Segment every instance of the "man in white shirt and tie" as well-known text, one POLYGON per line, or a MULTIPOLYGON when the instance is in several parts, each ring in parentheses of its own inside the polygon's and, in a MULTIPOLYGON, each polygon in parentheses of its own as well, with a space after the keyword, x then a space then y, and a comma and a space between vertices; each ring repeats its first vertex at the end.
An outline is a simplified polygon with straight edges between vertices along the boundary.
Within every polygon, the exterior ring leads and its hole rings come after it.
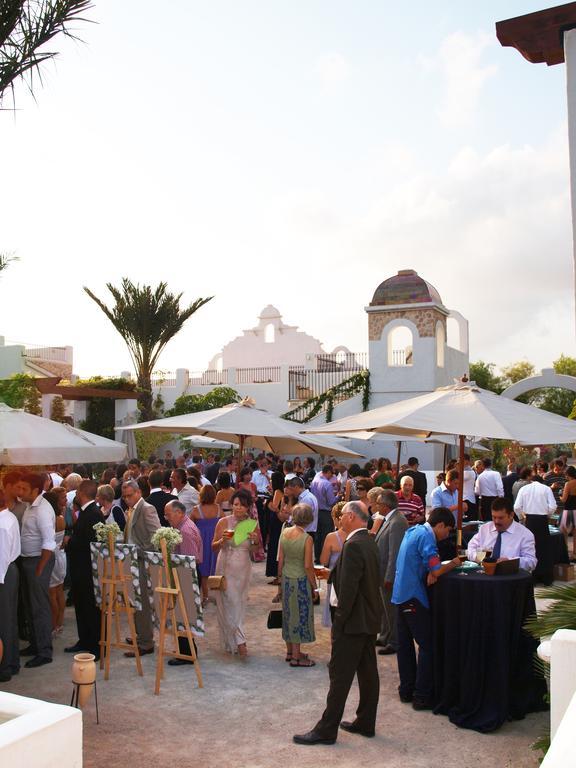
POLYGON ((0 660, 0 682, 9 682, 13 674, 17 674, 20 668, 18 627, 17 614, 19 575, 16 561, 21 552, 19 523, 16 516, 5 507, 5 500, 0 490, 0 537, 0 637, 4 650, 3 656, 0 660))
POLYGON ((493 502, 491 515, 493 520, 481 526, 478 532, 469 542, 467 554, 469 560, 476 561, 476 557, 479 550, 490 551, 492 558, 500 561, 505 560, 519 558, 521 568, 531 572, 536 568, 537 563, 534 534, 525 527, 514 521, 514 512, 512 506, 506 498, 498 498, 493 502))
POLYGON ((50 579, 54 565, 56 544, 55 535, 55 514, 51 505, 42 495, 44 477, 37 473, 24 474, 21 484, 21 499, 29 504, 22 518, 21 539, 22 561, 27 591, 30 603, 32 636, 29 646, 20 653, 33 657, 24 665, 29 668, 41 666, 52 662, 52 620, 49 593, 50 579))
POLYGON ((491 460, 487 458, 482 459, 483 471, 478 475, 475 485, 475 494, 480 497, 480 514, 482 521, 489 521, 491 518, 491 507, 494 499, 504 497, 504 492, 502 478, 499 472, 492 470, 491 465, 491 460))

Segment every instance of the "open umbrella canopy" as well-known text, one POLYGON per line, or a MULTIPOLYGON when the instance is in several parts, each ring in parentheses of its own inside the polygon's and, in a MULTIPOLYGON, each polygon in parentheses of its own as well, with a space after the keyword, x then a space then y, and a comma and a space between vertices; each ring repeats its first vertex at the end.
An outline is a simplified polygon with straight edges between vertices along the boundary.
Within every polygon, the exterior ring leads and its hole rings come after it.
POLYGON ((190 446, 210 450, 210 449, 219 450, 234 449, 238 448, 238 444, 233 442, 228 442, 200 435, 183 437, 183 441, 187 442, 190 446))
POLYGON ((118 462, 126 458, 126 445, 67 425, 11 408, 0 402, 0 465, 10 465, 27 466, 66 463, 118 462))
POLYGON ((315 453, 357 457, 361 455, 344 447, 337 439, 312 437, 303 434, 298 424, 281 418, 254 406, 253 401, 247 399, 242 402, 214 409, 156 420, 122 427, 123 430, 142 430, 187 435, 203 435, 230 443, 243 443, 244 448, 251 448, 273 452, 278 454, 315 453))
MULTIPOLYGON (((355 431, 338 431, 337 436, 342 438, 362 440, 377 442, 419 442, 458 447, 459 442, 457 435, 434 434, 425 438, 416 436, 404 437, 397 435, 384 433, 375 431, 371 432, 367 431, 355 431)), ((466 444, 467 448, 483 452, 491 450, 479 442, 475 442, 475 438, 466 437, 466 444)))
POLYGON ((429 438, 438 434, 473 436, 477 438, 494 438, 512 440, 531 445, 576 442, 576 421, 503 397, 477 387, 473 381, 440 388, 433 392, 377 408, 318 427, 304 430, 305 434, 337 434, 361 432, 382 432, 404 437, 429 438))

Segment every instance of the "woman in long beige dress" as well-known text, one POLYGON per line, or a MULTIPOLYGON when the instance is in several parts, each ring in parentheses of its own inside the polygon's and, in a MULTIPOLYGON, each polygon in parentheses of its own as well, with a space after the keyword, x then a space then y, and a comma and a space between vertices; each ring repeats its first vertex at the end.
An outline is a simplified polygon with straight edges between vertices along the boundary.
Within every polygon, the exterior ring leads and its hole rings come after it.
POLYGON ((242 521, 249 519, 252 500, 249 490, 240 489, 231 496, 232 514, 220 519, 216 526, 212 546, 213 550, 218 553, 215 574, 224 576, 226 581, 226 589, 216 591, 217 616, 222 644, 226 651, 243 657, 247 657, 247 646, 243 626, 251 574, 250 549, 256 550, 259 544, 259 532, 257 527, 242 544, 236 545, 233 539, 235 527, 242 521))

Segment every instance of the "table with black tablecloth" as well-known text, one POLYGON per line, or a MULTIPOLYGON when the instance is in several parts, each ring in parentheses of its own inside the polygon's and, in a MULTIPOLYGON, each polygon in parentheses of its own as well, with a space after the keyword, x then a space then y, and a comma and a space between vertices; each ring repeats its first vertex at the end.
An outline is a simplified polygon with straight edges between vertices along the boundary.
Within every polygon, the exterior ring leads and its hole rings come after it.
POLYGON ((518 574, 506 576, 487 576, 481 571, 465 574, 454 572, 442 576, 430 591, 434 642, 435 712, 447 715, 451 722, 461 727, 486 732, 494 731, 509 719, 521 719, 529 712, 545 709, 544 697, 546 693, 546 682, 534 669, 534 656, 539 643, 522 629, 526 618, 536 612, 531 574, 521 570, 518 574))

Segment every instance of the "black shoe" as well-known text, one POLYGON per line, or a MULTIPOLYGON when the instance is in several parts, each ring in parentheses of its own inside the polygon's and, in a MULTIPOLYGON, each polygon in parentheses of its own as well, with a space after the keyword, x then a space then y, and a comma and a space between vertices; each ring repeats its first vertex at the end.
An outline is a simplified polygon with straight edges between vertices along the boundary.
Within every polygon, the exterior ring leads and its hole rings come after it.
MULTIPOLYGON (((150 654, 154 654, 154 647, 146 649, 140 648, 138 649, 140 657, 141 656, 150 654)), ((128 658, 135 658, 136 654, 135 651, 128 651, 124 653, 124 656, 128 658)))
POLYGON ((37 655, 37 651, 30 645, 20 651, 20 656, 35 656, 37 655))
POLYGON ((339 727, 348 732, 358 734, 368 738, 371 738, 375 736, 375 730, 367 731, 362 729, 357 726, 356 722, 342 721, 341 722, 339 727))
POLYGON ((0 683, 2 683, 9 682, 12 678, 12 676, 10 672, 6 671, 7 672, 0 672, 0 683))
POLYGON ((20 667, 11 667, 9 670, 10 674, 13 676, 17 675, 20 671, 20 667))
POLYGON ((77 642, 77 643, 72 646, 66 647, 64 648, 64 652, 67 653, 78 653, 86 650, 77 642))
POLYGON ((378 655, 387 655, 396 654, 397 651, 390 645, 386 645, 386 646, 378 650, 378 655))
POLYGON ((399 692, 399 697, 401 702, 404 703, 412 703, 413 701, 413 694, 403 694, 399 692))
POLYGON ((414 710, 419 711, 429 710, 433 709, 432 703, 426 700, 414 698, 412 702, 412 706, 414 710))
POLYGON ((173 658, 168 660, 168 665, 172 666, 189 665, 193 665, 194 661, 183 659, 177 658, 173 658))
POLYGON ((309 745, 323 744, 330 745, 336 743, 336 738, 322 738, 316 731, 312 730, 304 734, 293 736, 293 742, 298 744, 309 745))
POLYGON ((384 647, 388 644, 383 641, 383 640, 378 639, 375 641, 375 645, 378 647, 384 647))
POLYGON ((33 668, 42 666, 46 664, 52 663, 52 658, 40 656, 36 656, 26 662, 25 667, 28 668, 33 668))

